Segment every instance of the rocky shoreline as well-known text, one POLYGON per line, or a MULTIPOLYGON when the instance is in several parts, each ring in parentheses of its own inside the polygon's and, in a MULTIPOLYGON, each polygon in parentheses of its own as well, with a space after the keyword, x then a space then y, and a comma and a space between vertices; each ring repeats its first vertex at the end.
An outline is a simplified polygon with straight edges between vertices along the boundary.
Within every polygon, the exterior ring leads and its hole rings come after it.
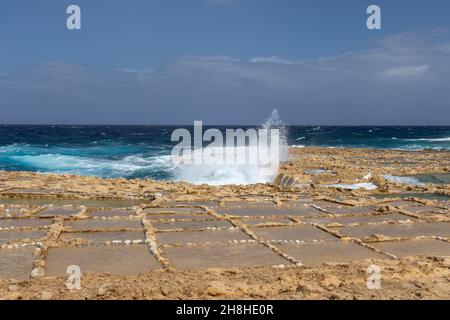
POLYGON ((273 182, 264 184, 215 186, 147 180, 105 179, 70 175, 42 174, 27 172, 0 172, 0 270, 0 299, 100 299, 204 298, 297 299, 386 299, 449 298, 450 257, 450 185, 446 183, 450 170, 450 153, 445 151, 410 152, 390 150, 308 148, 291 148, 289 160, 283 164, 273 182), (72 291, 65 287, 65 267, 70 263, 83 264, 83 289, 72 291), (369 290, 366 285, 367 267, 374 263, 383 270, 383 290, 369 290), (421 175, 430 176, 441 183, 413 182, 421 175))

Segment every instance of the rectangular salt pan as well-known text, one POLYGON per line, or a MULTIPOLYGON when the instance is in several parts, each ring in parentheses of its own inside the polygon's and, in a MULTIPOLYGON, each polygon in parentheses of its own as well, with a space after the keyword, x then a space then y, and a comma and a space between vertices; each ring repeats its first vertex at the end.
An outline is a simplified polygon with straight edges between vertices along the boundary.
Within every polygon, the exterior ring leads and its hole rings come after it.
POLYGON ((292 244, 281 244, 277 246, 287 254, 295 258, 305 265, 318 265, 326 262, 337 263, 347 263, 353 261, 364 260, 369 258, 386 259, 387 257, 381 254, 376 253, 364 247, 351 242, 341 241, 329 241, 331 242, 292 244))
POLYGON ((62 276, 66 274, 67 267, 71 265, 76 265, 80 267, 81 272, 106 273, 122 275, 130 275, 146 273, 162 267, 150 253, 147 246, 143 245, 131 245, 129 246, 95 246, 62 248, 50 248, 48 252, 46 267, 46 276, 62 276))
POLYGON ((33 266, 33 254, 32 256, 33 248, 21 248, 19 249, 0 249, 0 279, 4 279, 25 280, 30 278, 30 274, 33 266))
POLYGON ((415 256, 450 256, 450 243, 438 240, 432 239, 421 239, 419 240, 398 241, 390 242, 374 243, 373 246, 385 252, 390 253, 398 257, 415 256))
POLYGON ((448 223, 442 222, 432 222, 428 223, 422 222, 417 222, 419 223, 407 224, 381 225, 377 226, 351 227, 344 227, 339 229, 339 234, 360 238, 368 237, 375 234, 378 234, 390 237, 406 237, 429 236, 450 237, 450 227, 448 223))
POLYGON ((305 241, 320 240, 337 240, 339 239, 330 234, 314 226, 308 225, 303 225, 299 226, 284 226, 274 227, 252 228, 252 230, 257 236, 266 240, 274 241, 293 240, 305 241))
POLYGON ((133 231, 131 232, 83 232, 69 233, 65 232, 61 234, 61 239, 81 239, 90 241, 96 243, 103 243, 107 241, 122 240, 120 241, 131 240, 145 240, 145 235, 143 231, 133 231))
POLYGON ((286 265, 291 263, 275 253, 270 249, 260 244, 235 244, 231 245, 216 245, 192 247, 180 247, 164 248, 165 255, 175 267, 194 269, 221 268, 246 267, 267 266, 279 265, 282 264, 286 265))
POLYGON ((167 244, 177 244, 198 243, 202 243, 227 242, 233 240, 249 240, 250 238, 248 235, 238 230, 218 230, 216 231, 192 231, 174 232, 170 232, 156 233, 156 239, 158 243, 167 244))

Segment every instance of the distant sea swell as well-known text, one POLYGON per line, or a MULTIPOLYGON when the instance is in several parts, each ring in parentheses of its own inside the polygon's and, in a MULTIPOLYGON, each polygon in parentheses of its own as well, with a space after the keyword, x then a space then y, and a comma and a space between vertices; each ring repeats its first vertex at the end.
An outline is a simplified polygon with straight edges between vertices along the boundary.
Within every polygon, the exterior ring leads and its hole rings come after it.
MULTIPOLYGON (((169 161, 172 148, 176 143, 170 141, 172 131, 178 126, 64 126, 0 125, 0 170, 15 170, 41 172, 70 173, 82 175, 93 175, 101 177, 149 178, 161 180, 186 180, 196 183, 212 182, 213 184, 230 183, 248 183, 259 182, 248 169, 242 171, 230 170, 224 166, 210 169, 205 172, 182 172, 169 161)), ((289 146, 351 147, 412 150, 434 149, 439 150, 450 150, 450 127, 365 127, 297 126, 286 126, 287 141, 289 146)), ((214 126, 222 131, 226 128, 214 126)), ((186 126, 190 131, 193 127, 186 126)))

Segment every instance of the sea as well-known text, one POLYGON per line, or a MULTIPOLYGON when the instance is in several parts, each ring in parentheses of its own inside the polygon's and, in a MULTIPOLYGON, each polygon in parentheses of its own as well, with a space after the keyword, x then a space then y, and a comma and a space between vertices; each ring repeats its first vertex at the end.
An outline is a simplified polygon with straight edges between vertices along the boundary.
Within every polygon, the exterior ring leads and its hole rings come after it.
MULTIPOLYGON (((81 125, 0 125, 0 171, 29 171, 34 172, 72 174, 110 178, 146 178, 158 180, 185 181, 198 184, 205 183, 218 185, 231 183, 242 184, 265 182, 268 177, 260 177, 257 172, 247 167, 237 167, 224 165, 198 166, 181 166, 171 162, 171 150, 178 142, 171 141, 172 132, 181 127, 193 132, 193 126, 171 126, 151 125, 147 126, 81 125)), ((409 150, 414 151, 427 149, 440 150, 450 150, 450 127, 422 126, 283 126, 286 144, 290 147, 316 147, 337 148, 354 147, 363 148, 409 150)), ((253 126, 204 126, 203 131, 213 127, 221 130, 237 128, 247 129, 253 126)))

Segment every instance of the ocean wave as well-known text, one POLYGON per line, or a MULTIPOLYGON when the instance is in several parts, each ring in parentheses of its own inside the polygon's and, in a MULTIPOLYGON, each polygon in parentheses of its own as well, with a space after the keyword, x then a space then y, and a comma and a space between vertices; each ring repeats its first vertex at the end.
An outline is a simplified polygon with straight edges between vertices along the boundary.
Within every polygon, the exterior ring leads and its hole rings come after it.
MULTIPOLYGON (((171 162, 170 154, 173 144, 170 140, 171 127, 138 126, 134 127, 96 126, 0 126, 0 169, 30 171, 66 173, 85 175, 93 175, 108 178, 122 177, 129 178, 147 178, 169 180, 180 180, 196 183, 225 184, 244 184, 270 181, 270 176, 263 176, 259 165, 212 165, 208 166, 176 165, 171 162)), ((281 127, 286 135, 282 135, 285 143, 288 132, 292 148, 303 148, 311 146, 326 148, 348 148, 352 147, 417 151, 426 149, 439 150, 450 150, 450 127, 385 127, 381 128, 353 127, 315 127, 292 126, 285 128, 275 110, 269 120, 264 123, 262 127, 281 127)), ((190 131, 192 126, 185 126, 190 131)))
POLYGON ((442 138, 426 138, 408 139, 401 139, 399 140, 405 141, 418 142, 416 141, 433 142, 450 142, 450 137, 444 137, 442 138))
POLYGON ((432 150, 440 151, 443 150, 449 150, 450 148, 449 146, 441 146, 443 145, 437 146, 423 145, 417 144, 413 144, 415 145, 402 145, 394 148, 390 148, 393 150, 406 151, 413 151, 432 150))
POLYGON ((142 178, 162 176, 166 176, 173 170, 173 166, 170 161, 170 156, 157 156, 145 157, 136 155, 132 155, 117 159, 110 159, 85 157, 57 154, 40 154, 38 155, 13 155, 8 158, 16 164, 26 170, 41 172, 47 172, 82 175, 89 176, 97 176, 107 178, 117 178, 121 177, 132 178, 142 178))

